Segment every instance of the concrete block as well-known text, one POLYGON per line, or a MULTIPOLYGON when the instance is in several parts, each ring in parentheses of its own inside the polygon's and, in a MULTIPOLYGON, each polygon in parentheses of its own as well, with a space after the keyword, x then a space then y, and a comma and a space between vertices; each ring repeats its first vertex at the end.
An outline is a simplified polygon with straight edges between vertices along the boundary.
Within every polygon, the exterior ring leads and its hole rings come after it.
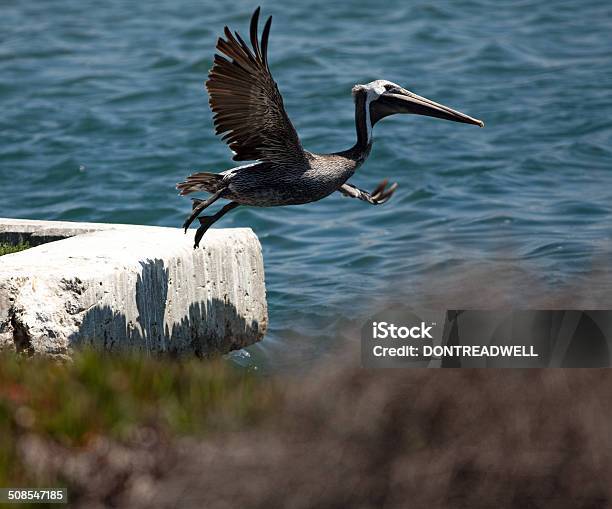
MULTIPOLYGON (((0 257, 0 346, 39 354, 68 355, 79 345, 88 345, 109 350, 129 348, 150 352, 165 352, 206 356, 243 347, 262 339, 267 327, 267 310, 262 252, 258 239, 250 229, 211 229, 206 235, 199 250, 193 250, 193 230, 186 236, 180 229, 142 226, 56 223, 43 225, 26 225, 28 229, 20 234, 47 238, 73 236, 56 242, 46 243, 22 252, 0 257)), ((5 220, 0 219, 0 231, 9 230, 19 235, 17 224, 5 225, 5 220)))

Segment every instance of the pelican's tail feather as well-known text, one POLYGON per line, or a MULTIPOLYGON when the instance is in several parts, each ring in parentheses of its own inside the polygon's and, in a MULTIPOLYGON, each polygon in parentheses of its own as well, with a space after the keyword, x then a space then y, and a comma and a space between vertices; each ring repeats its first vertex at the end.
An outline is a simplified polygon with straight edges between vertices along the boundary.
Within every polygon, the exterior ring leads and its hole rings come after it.
POLYGON ((223 183, 224 176, 220 174, 205 172, 200 172, 188 176, 185 181, 177 184, 176 187, 179 191, 179 195, 183 196, 198 191, 205 191, 211 193, 215 193, 225 186, 223 183))

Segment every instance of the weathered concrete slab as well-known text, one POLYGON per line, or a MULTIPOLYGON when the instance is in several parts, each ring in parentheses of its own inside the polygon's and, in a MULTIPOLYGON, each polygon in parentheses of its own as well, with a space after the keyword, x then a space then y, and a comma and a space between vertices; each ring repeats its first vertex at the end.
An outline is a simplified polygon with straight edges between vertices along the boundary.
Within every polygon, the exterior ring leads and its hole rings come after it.
MULTIPOLYGON (((67 223, 68 228, 94 231, 29 249, 22 252, 0 257, 0 346, 37 353, 60 355, 70 354, 74 348, 85 344, 107 349, 133 348, 153 352, 192 353, 204 355, 243 347, 261 339, 268 327, 263 263, 260 242, 250 229, 213 229, 206 233, 201 249, 193 250, 193 230, 186 236, 180 229, 156 227, 67 223)), ((56 224, 46 226, 60 236, 65 226, 56 224)), ((45 229, 31 224, 32 231, 40 232, 45 229)), ((0 230, 5 229, 4 220, 0 219, 0 230)))

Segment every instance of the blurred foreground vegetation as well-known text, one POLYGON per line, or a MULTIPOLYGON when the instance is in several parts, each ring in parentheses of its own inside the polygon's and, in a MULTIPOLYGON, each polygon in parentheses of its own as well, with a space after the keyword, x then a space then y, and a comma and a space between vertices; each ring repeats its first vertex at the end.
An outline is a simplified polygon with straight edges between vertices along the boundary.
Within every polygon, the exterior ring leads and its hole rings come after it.
POLYGON ((28 243, 20 243, 16 245, 5 243, 0 243, 0 256, 1 256, 18 252, 28 249, 30 247, 28 243))
POLYGON ((13 353, 0 353, 0 486, 33 486, 60 481, 56 479, 32 479, 20 462, 19 439, 33 434, 45 440, 75 449, 85 448, 100 436, 127 443, 143 428, 170 439, 181 435, 200 436, 210 431, 239 429, 257 420, 275 404, 277 392, 270 381, 221 361, 182 360, 154 358, 129 354, 116 356, 88 351, 77 354, 72 362, 60 362, 46 358, 25 358, 13 353))
POLYGON ((422 369, 368 370, 346 364, 324 364, 302 377, 276 375, 268 379, 217 361, 159 359, 83 352, 64 365, 47 359, 0 355, 0 486, 67 487, 70 507, 79 509, 128 507, 132 509, 262 508, 277 507, 350 507, 398 509, 408 506, 446 508, 600 508, 612 506, 612 464, 610 428, 612 417, 612 370, 430 370, 422 369))

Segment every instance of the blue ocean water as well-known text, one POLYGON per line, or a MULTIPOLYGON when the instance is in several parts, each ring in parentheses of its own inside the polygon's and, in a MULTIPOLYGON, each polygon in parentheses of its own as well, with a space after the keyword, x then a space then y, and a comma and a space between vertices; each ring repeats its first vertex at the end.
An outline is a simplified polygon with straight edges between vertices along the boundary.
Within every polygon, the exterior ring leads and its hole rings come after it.
MULTIPOLYGON (((372 155, 351 182, 369 190, 385 177, 400 184, 392 201, 379 208, 338 195, 305 206, 270 209, 239 208, 224 218, 219 227, 251 226, 264 247, 271 331, 263 343, 250 348, 247 363, 271 369, 295 369, 336 350, 343 324, 360 322, 373 302, 389 297, 409 299, 415 282, 468 263, 509 262, 528 267, 554 292, 556 287, 591 269, 594 260, 609 257, 612 225, 612 4, 604 0, 564 1, 445 1, 327 2, 304 0, 296 2, 265 1, 262 12, 274 15, 269 51, 271 64, 290 115, 307 149, 318 152, 346 149, 355 141, 351 86, 384 78, 485 121, 486 129, 422 117, 397 115, 376 126, 372 155)), ((0 9, 0 216, 60 220, 116 222, 180 226, 190 204, 176 195, 174 184, 193 170, 219 171, 233 166, 229 149, 214 135, 204 85, 216 42, 224 23, 245 33, 255 3, 240 1, 228 5, 210 0, 158 0, 154 2, 51 0, 41 2, 1 0, 0 9)))

